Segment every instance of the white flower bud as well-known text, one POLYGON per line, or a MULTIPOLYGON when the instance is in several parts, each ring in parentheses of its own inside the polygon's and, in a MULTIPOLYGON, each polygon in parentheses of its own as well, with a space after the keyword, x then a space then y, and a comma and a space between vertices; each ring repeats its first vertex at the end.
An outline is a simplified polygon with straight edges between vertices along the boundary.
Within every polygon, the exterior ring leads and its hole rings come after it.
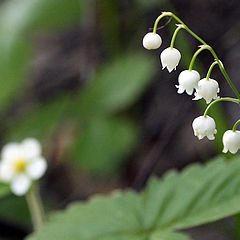
POLYGON ((200 75, 197 71, 193 70, 189 71, 190 70, 185 70, 181 72, 178 78, 179 85, 177 86, 176 84, 176 86, 178 89, 178 93, 181 94, 182 94, 185 90, 188 95, 192 95, 194 88, 196 88, 200 79, 200 75))
POLYGON ((213 98, 214 99, 216 99, 218 98, 217 94, 220 92, 218 82, 212 79, 207 80, 206 77, 198 82, 198 86, 197 86, 195 94, 195 98, 193 100, 205 99, 207 104, 211 102, 213 98))
POLYGON ((170 73, 172 70, 176 70, 176 68, 178 65, 181 58, 181 54, 177 49, 173 48, 172 50, 170 46, 169 48, 167 48, 161 53, 160 57, 162 65, 162 69, 164 69, 166 66, 168 70, 170 73))
POLYGON ((161 38, 158 34, 151 32, 150 32, 146 34, 143 39, 143 44, 144 48, 148 49, 149 50, 156 49, 160 47, 162 43, 162 39, 161 38))
POLYGON ((240 131, 235 131, 235 132, 231 130, 228 130, 224 133, 223 138, 223 146, 224 144, 223 152, 226 153, 229 151, 230 152, 233 154, 235 154, 240 148, 240 131))
POLYGON ((217 133, 216 126, 214 119, 208 116, 204 117, 205 116, 200 116, 196 118, 195 118, 192 124, 193 129, 194 133, 194 135, 198 137, 199 141, 200 140, 206 136, 209 140, 214 140, 215 138, 214 134, 216 134, 217 133))

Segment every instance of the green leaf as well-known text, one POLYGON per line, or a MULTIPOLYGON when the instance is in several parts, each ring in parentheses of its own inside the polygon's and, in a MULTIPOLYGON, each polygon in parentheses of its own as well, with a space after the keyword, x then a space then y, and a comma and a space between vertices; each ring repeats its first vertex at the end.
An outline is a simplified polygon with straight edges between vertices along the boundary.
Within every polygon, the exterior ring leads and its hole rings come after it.
POLYGON ((157 232, 151 235, 152 236, 148 239, 151 240, 191 240, 191 238, 185 234, 174 232, 169 232, 159 231, 161 232, 157 232))
POLYGON ((188 239, 186 236, 180 235, 175 231, 184 229, 215 221, 239 212, 240 208, 239 201, 240 203, 240 162, 238 157, 229 162, 222 158, 212 161, 205 166, 196 164, 186 168, 183 172, 170 171, 160 180, 153 178, 145 190, 140 194, 135 193, 130 191, 126 192, 116 192, 109 196, 97 196, 86 203, 76 203, 66 210, 53 215, 48 222, 39 231, 27 239, 32 240, 54 239, 63 240, 127 240, 131 239, 140 240, 152 239, 150 240, 188 239))
POLYGON ((137 129, 133 122, 128 119, 124 119, 122 118, 97 116, 97 117, 91 119, 83 124, 77 136, 77 138, 71 150, 72 156, 71 158, 75 160, 75 164, 88 170, 95 174, 99 175, 103 175, 112 173, 116 172, 122 160, 132 149, 136 141, 137 133, 137 129))
POLYGON ((133 53, 130 55, 123 55, 117 58, 110 63, 106 64, 102 66, 100 71, 98 71, 91 82, 82 92, 79 103, 81 101, 80 111, 82 115, 89 111, 94 112, 109 112, 118 111, 126 108, 133 104, 143 92, 146 88, 155 72, 155 68, 153 62, 145 55, 133 53))

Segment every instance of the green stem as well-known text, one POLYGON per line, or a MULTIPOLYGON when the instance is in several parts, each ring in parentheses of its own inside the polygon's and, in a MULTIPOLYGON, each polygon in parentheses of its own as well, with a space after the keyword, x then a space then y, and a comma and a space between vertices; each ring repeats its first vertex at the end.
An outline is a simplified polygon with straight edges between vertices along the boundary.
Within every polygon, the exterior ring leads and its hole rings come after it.
POLYGON ((233 132, 235 132, 237 127, 240 123, 240 120, 238 120, 234 125, 232 129, 233 132))
MULTIPOLYGON (((208 45, 205 41, 188 28, 186 24, 174 14, 171 12, 163 12, 156 20, 154 24, 154 28, 153 32, 156 33, 157 29, 157 26, 159 22, 163 17, 167 16, 172 17, 177 21, 183 25, 185 29, 186 30, 196 39, 204 45, 208 45)), ((240 101, 240 95, 236 88, 232 82, 224 67, 213 49, 209 49, 209 50, 218 63, 220 69, 222 73, 229 85, 232 89, 235 94, 238 98, 240 101)))
POLYGON ((199 46, 201 47, 196 51, 191 60, 189 67, 189 71, 193 70, 192 69, 197 56, 199 55, 201 51, 206 50, 210 50, 211 47, 208 45, 201 45, 203 46, 199 46))
POLYGON ((157 26, 159 22, 163 17, 168 16, 172 16, 172 13, 170 12, 162 12, 162 13, 156 20, 154 24, 153 33, 157 34, 156 33, 157 29, 157 26))
POLYGON ((171 49, 173 49, 174 43, 177 35, 181 28, 182 29, 185 27, 181 24, 179 25, 178 26, 175 30, 173 35, 172 38, 170 46, 171 49))
POLYGON ((218 65, 218 62, 216 61, 214 61, 209 68, 208 72, 207 73, 206 80, 209 80, 211 73, 215 65, 218 65))
POLYGON ((39 194, 38 187, 35 183, 30 189, 28 193, 26 194, 26 198, 31 216, 34 229, 35 232, 37 230, 43 225, 44 221, 44 212, 42 202, 39 194))
POLYGON ((203 116, 206 117, 209 110, 214 104, 222 101, 228 101, 233 102, 239 104, 240 104, 240 100, 235 98, 226 97, 224 98, 220 98, 215 100, 208 105, 205 111, 203 116))

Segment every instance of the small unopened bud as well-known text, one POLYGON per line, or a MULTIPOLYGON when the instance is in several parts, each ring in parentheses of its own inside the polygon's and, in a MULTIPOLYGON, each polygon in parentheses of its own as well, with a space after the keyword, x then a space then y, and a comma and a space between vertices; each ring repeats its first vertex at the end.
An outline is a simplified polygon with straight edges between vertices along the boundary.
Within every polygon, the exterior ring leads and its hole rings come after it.
POLYGON ((143 44, 144 48, 145 48, 149 50, 156 49, 160 47, 162 43, 162 39, 161 39, 160 35, 159 35, 156 33, 150 32, 146 34, 143 39, 143 44))

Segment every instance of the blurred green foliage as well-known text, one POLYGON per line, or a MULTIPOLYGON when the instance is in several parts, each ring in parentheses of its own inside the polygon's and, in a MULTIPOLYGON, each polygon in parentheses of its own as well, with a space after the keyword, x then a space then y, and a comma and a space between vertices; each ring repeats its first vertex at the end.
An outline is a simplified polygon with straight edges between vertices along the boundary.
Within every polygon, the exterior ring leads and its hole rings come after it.
POLYGON ((79 106, 82 117, 89 112, 96 113, 112 113, 124 110, 134 104, 144 91, 152 78, 156 71, 156 67, 153 60, 149 57, 147 55, 135 53, 125 53, 125 55, 120 56, 111 61, 111 63, 103 65, 95 75, 90 83, 80 94, 80 99, 81 105, 79 106))
MULTIPOLYGON (((7 124, 6 139, 10 141, 19 141, 28 136, 36 137, 44 143, 48 142, 67 121, 78 122, 74 127, 73 143, 69 151, 69 157, 75 165, 99 175, 112 174, 117 170, 120 163, 135 145, 138 134, 138 129, 134 120, 125 113, 121 113, 134 104, 146 88, 155 72, 153 61, 144 54, 133 53, 123 53, 99 67, 83 89, 72 94, 56 96, 43 104, 35 103, 32 109, 19 115, 17 119, 10 119, 7 124)), ((3 110, 10 101, 23 93, 27 85, 26 77, 28 72, 28 65, 30 58, 29 51, 32 46, 32 38, 34 32, 41 31, 63 29, 67 23, 79 23, 81 13, 84 7, 84 2, 71 0, 67 2, 62 0, 57 2, 53 0, 47 1, 29 0, 20 1, 8 1, 2 5, 0 11, 4 12, 0 19, 0 32, 5 32, 2 36, 3 40, 0 47, 4 49, 3 53, 0 59, 0 68, 4 74, 0 80, 6 83, 5 90, 0 93, 1 106, 3 110)), ((108 14, 112 11, 117 11, 113 6, 103 14, 108 14)), ((112 24, 114 30, 114 22, 108 24, 112 24)))
POLYGON ((31 223, 31 219, 28 207, 25 199, 24 198, 20 198, 11 194, 8 194, 8 195, 2 198, 1 197, 0 212, 0 218, 4 218, 8 220, 9 222, 20 225, 22 227, 28 227, 31 223))
POLYGON ((88 121, 85 126, 81 127, 79 134, 71 152, 72 156, 72 159, 75 159, 76 164, 91 170, 95 175, 102 175, 117 174, 119 170, 119 166, 123 159, 123 157, 130 153, 136 142, 137 132, 137 128, 131 120, 117 117, 96 117, 88 121))
POLYGON ((26 84, 26 77, 28 74, 28 65, 30 58, 30 52, 33 45, 33 33, 39 31, 45 31, 50 28, 54 30, 65 27, 71 23, 76 22, 80 22, 80 16, 84 7, 84 1, 78 0, 68 0, 70 1, 61 0, 57 1, 53 0, 24 0, 20 1, 16 0, 8 0, 1 5, 0 12, 0 47, 1 51, 0 58, 0 69, 1 75, 0 80, 0 84, 3 90, 0 94, 0 110, 8 106, 12 99, 21 94, 24 88, 24 84, 26 84))
POLYGON ((29 135, 36 137, 44 142, 55 134, 58 128, 66 121, 72 119, 78 122, 74 136, 74 142, 70 152, 72 161, 79 166, 92 171, 95 174, 100 175, 114 173, 118 168, 120 161, 134 146, 138 133, 138 128, 132 119, 122 114, 115 115, 134 104, 146 87, 154 73, 154 64, 147 56, 133 53, 134 54, 119 57, 102 67, 95 75, 88 85, 76 94, 63 96, 58 97, 41 106, 36 107, 32 112, 22 115, 17 121, 9 122, 9 140, 20 140, 29 135))

